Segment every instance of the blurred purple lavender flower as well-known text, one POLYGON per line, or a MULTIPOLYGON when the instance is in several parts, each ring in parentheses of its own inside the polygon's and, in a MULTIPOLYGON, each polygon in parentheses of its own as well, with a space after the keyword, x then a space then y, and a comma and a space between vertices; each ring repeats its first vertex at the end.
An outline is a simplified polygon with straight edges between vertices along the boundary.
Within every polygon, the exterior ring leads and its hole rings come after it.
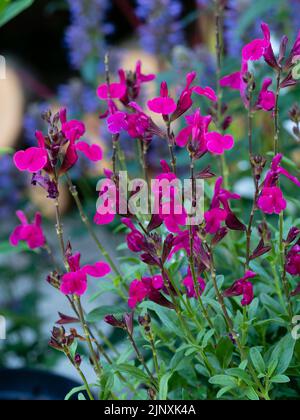
POLYGON ((0 156, 0 216, 1 220, 8 220, 12 215, 14 218, 15 209, 19 207, 22 196, 22 191, 27 183, 26 177, 22 177, 19 172, 16 168, 13 162, 12 156, 8 155, 0 156))
POLYGON ((36 145, 36 139, 35 134, 36 130, 43 131, 47 130, 47 125, 41 117, 42 114, 50 108, 49 104, 44 102, 42 103, 34 103, 29 105, 24 116, 23 122, 24 134, 27 145, 34 146, 36 145))
POLYGON ((169 56, 174 46, 178 44, 184 44, 184 35, 182 26, 180 20, 182 9, 181 3, 176 0, 137 0, 137 5, 136 12, 138 17, 144 22, 139 29, 140 41, 143 48, 150 53, 169 56))
POLYGON ((289 0, 288 3, 290 14, 291 19, 293 24, 293 29, 295 33, 295 35, 297 34, 300 28, 300 16, 299 12, 300 6, 300 0, 289 0))
POLYGON ((83 114, 88 113, 93 113, 99 111, 99 101, 97 97, 94 89, 86 85, 79 79, 72 79, 66 84, 59 86, 58 91, 58 96, 60 104, 68 109, 68 111, 72 118, 81 118, 83 114))
POLYGON ((70 59, 72 66, 76 69, 80 69, 85 63, 88 58, 92 57, 96 57, 99 62, 103 62, 103 54, 105 50, 105 35, 111 33, 113 29, 112 25, 105 23, 105 16, 110 3, 108 0, 67 0, 69 5, 71 17, 71 24, 67 30, 65 38, 68 47, 70 51, 70 59))
POLYGON ((239 4, 238 0, 227 0, 226 8, 224 15, 224 39, 227 56, 235 58, 240 57, 241 50, 243 45, 243 42, 237 31, 238 25, 238 21, 240 17, 240 11, 239 4))
POLYGON ((182 90, 185 85, 185 78, 186 74, 193 71, 197 72, 200 78, 200 83, 204 85, 210 85, 214 83, 214 75, 216 70, 215 59, 213 55, 206 48, 202 46, 198 46, 192 50, 191 48, 179 45, 174 48, 172 52, 172 68, 176 70, 176 80, 174 84, 178 85, 178 91, 182 90))

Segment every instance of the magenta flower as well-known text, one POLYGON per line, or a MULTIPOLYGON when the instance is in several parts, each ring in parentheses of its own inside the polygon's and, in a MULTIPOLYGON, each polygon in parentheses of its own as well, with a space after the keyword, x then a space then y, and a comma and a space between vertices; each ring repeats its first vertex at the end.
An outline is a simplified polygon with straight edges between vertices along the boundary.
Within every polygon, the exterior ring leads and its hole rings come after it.
POLYGON ((175 140, 177 145, 180 147, 186 147, 190 142, 197 151, 198 155, 204 154, 207 150, 206 143, 206 135, 210 124, 212 120, 212 116, 202 116, 199 108, 194 114, 186 117, 186 121, 188 126, 180 131, 175 140))
POLYGON ((275 108, 276 98, 275 93, 272 91, 268 90, 269 87, 272 83, 272 79, 268 78, 263 81, 263 83, 262 88, 259 94, 258 100, 256 106, 258 109, 262 109, 265 111, 270 111, 274 109, 275 108))
MULTIPOLYGON (((248 71, 248 65, 247 61, 242 61, 241 71, 233 73, 224 77, 220 81, 220 85, 223 87, 228 87, 234 90, 239 90, 241 97, 246 108, 249 108, 249 99, 247 93, 247 81, 244 79, 248 71)), ((272 79, 266 78, 263 82, 262 88, 258 96, 258 100, 254 105, 254 109, 261 109, 265 111, 270 111, 274 109, 275 105, 275 92, 268 90, 269 87, 272 83, 272 79)))
POLYGON ((270 31, 268 25, 262 22, 261 27, 263 32, 264 38, 260 39, 256 39, 252 41, 248 44, 243 47, 242 52, 242 56, 243 60, 248 61, 254 61, 258 60, 265 55, 270 45, 270 31))
POLYGON ((108 101, 108 100, 121 99, 125 96, 127 88, 126 84, 123 79, 118 83, 113 83, 109 84, 105 83, 101 85, 97 88, 97 94, 100 99, 108 101))
POLYGON ((255 273, 251 271, 247 271, 244 276, 244 277, 234 282, 234 284, 224 292, 224 296, 227 297, 243 296, 242 300, 241 302, 242 306, 247 306, 251 304, 254 298, 253 285, 250 281, 247 281, 250 279, 256 277, 256 273, 255 273))
POLYGON ((15 166, 21 171, 27 171, 33 173, 35 173, 43 169, 47 163, 48 157, 46 150, 42 149, 38 147, 31 147, 23 151, 23 150, 16 152, 13 158, 15 166))
POLYGON ((111 272, 111 268, 107 263, 103 262, 98 262, 93 265, 87 265, 80 268, 80 252, 75 254, 67 257, 67 260, 71 271, 63 275, 60 289, 63 294, 68 295, 73 295, 82 296, 86 292, 87 288, 87 276, 98 278, 105 276, 111 272))
POLYGON ((213 153, 214 154, 219 155, 223 154, 226 150, 230 150, 233 148, 234 144, 234 140, 232 136, 228 134, 224 136, 217 132, 209 132, 211 133, 207 133, 205 137, 206 141, 206 146, 209 152, 213 153))
MULTIPOLYGON (((194 281, 190 270, 189 268, 188 274, 183 280, 183 284, 185 287, 187 292, 187 296, 190 298, 197 298, 197 294, 195 288, 194 281)), ((206 285, 204 278, 198 277, 197 282, 198 280, 199 287, 199 291, 200 295, 202 295, 205 289, 206 285)))
POLYGON ((294 176, 290 174, 287 170, 280 166, 281 161, 283 156, 281 154, 277 154, 272 161, 270 170, 267 173, 263 186, 262 191, 258 199, 257 205, 264 213, 271 214, 279 214, 285 209, 287 204, 282 192, 279 186, 277 185, 280 175, 283 175, 299 187, 300 187, 300 181, 294 176))
POLYGON ((227 227, 233 230, 245 230, 245 226, 239 221, 233 213, 231 209, 229 204, 229 200, 236 200, 241 199, 239 195, 226 190, 222 188, 223 177, 219 177, 216 181, 214 193, 212 200, 210 209, 204 214, 204 218, 206 222, 206 232, 212 234, 216 233, 221 228, 221 224, 224 220, 227 226, 227 227))
POLYGON ((103 156, 103 152, 100 146, 96 144, 94 144, 90 145, 85 142, 81 141, 76 144, 76 150, 81 152, 91 161, 96 162, 102 160, 103 156))
POLYGON ((205 212, 204 217, 206 224, 206 232, 211 234, 215 234, 221 227, 222 221, 223 223, 226 219, 227 217, 227 213, 228 212, 223 209, 219 208, 212 208, 212 209, 205 212))
POLYGON ((62 131, 62 132, 67 140, 71 141, 75 141, 81 138, 85 133, 86 129, 85 130, 85 126, 81 121, 75 120, 66 121, 66 115, 61 113, 62 131))
POLYGON ((134 309, 138 303, 142 302, 146 297, 148 293, 148 289, 144 284, 142 281, 135 279, 130 285, 129 289, 129 293, 128 306, 132 309, 134 309))
POLYGON ((75 295, 80 296, 84 295, 87 289, 87 276, 81 271, 76 271, 78 272, 74 272, 66 273, 62 278, 62 283, 60 288, 61 292, 65 295, 75 295))
POLYGON ((128 247, 132 252, 136 252, 137 253, 142 251, 145 250, 145 239, 142 233, 137 230, 134 225, 132 221, 128 218, 122 218, 122 223, 126 225, 131 231, 127 236, 126 238, 128 247))
POLYGON ((260 209, 267 214, 279 214, 286 209, 287 204, 285 198, 284 200, 283 194, 280 188, 276 186, 272 187, 264 187, 258 200, 257 204, 260 209))
POLYGON ((93 161, 98 161, 102 159, 102 150, 99 145, 90 145, 83 141, 76 143, 85 133, 85 127, 83 123, 77 120, 73 120, 67 121, 66 109, 61 109, 59 113, 61 128, 56 127, 57 132, 51 136, 49 135, 44 136, 42 132, 38 131, 35 133, 38 143, 38 147, 33 147, 26 150, 16 152, 14 156, 14 162, 17 168, 22 171, 26 170, 32 173, 37 173, 43 170, 52 176, 56 167, 57 174, 62 175, 76 164, 78 157, 77 151, 83 152, 87 158, 93 161))
POLYGON ((152 277, 144 277, 140 280, 135 279, 131 282, 129 289, 129 294, 128 305, 131 309, 135 309, 136 305, 141 302, 147 298, 152 301, 158 304, 169 308, 173 308, 173 304, 161 294, 162 289, 166 294, 167 292, 165 289, 163 279, 161 275, 156 275, 152 277))
POLYGON ((136 99, 139 97, 141 90, 141 84, 146 83, 153 81, 157 77, 153 74, 145 75, 142 72, 142 64, 140 60, 136 63, 136 67, 134 72, 127 72, 122 69, 119 70, 120 82, 126 86, 126 91, 124 95, 120 98, 122 102, 126 105, 131 101, 136 99))
POLYGON ((21 223, 20 225, 16 227, 10 237, 10 242, 13 247, 18 246, 19 242, 22 241, 27 242, 29 249, 35 249, 45 246, 46 241, 41 225, 42 219, 40 213, 35 213, 34 223, 29 223, 27 218, 23 211, 19 210, 15 213, 19 219, 21 223))
POLYGON ((296 243, 290 250, 287 255, 286 263, 285 268, 286 266, 286 271, 293 276, 299 276, 300 274, 300 245, 296 243))
POLYGON ((122 132, 120 131, 127 130, 128 127, 127 114, 124 112, 118 111, 108 116, 107 121, 107 125, 109 132, 113 134, 118 134, 122 132))
POLYGON ((192 95, 194 92, 199 95, 207 97, 210 101, 217 101, 217 97, 213 89, 209 87, 203 88, 199 86, 191 86, 197 76, 197 72, 192 72, 187 74, 186 79, 186 85, 178 101, 176 110, 170 119, 173 121, 177 119, 187 111, 193 106, 192 95))
POLYGON ((203 88, 199 86, 193 88, 193 92, 201 96, 205 96, 206 97, 213 102, 215 102, 218 100, 217 96, 215 92, 212 88, 208 87, 203 88))
POLYGON ((148 106, 151 111, 155 113, 167 116, 168 115, 172 114, 177 108, 177 106, 175 102, 169 95, 168 87, 166 82, 162 82, 161 86, 160 95, 160 96, 148 101, 148 106))

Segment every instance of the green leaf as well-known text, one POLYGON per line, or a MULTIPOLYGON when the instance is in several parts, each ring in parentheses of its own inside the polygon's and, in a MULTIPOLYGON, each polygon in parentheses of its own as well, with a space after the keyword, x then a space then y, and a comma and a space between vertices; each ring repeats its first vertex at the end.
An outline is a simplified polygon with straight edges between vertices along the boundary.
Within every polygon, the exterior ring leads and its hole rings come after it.
POLYGON ((284 313, 284 309, 276 300, 265 294, 262 294, 261 296, 261 300, 264 306, 272 312, 273 312, 279 315, 283 315, 281 314, 284 313))
POLYGON ((168 383, 173 373, 174 372, 167 372, 169 373, 165 373, 160 380, 159 385, 159 399, 162 400, 167 400, 168 392, 168 383))
POLYGON ((273 351, 271 357, 269 364, 274 361, 278 361, 277 367, 274 372, 275 375, 280 375, 284 373, 288 368, 291 362, 293 357, 294 349, 296 342, 291 335, 292 334, 288 334, 282 338, 273 351))
POLYGON ((86 319, 88 323, 93 323, 101 321, 105 316, 109 314, 116 315, 123 315, 128 309, 129 308, 125 305, 104 305, 104 306, 97 308, 93 310, 88 314, 86 319))
POLYGON ((215 330, 213 329, 209 331, 208 331, 205 335, 202 342, 202 347, 205 349, 206 348, 208 344, 210 339, 212 338, 215 333, 215 330))
POLYGON ((227 387, 236 387, 237 385, 236 379, 230 376, 226 375, 215 375, 209 379, 209 383, 213 384, 214 385, 219 385, 227 387))
POLYGON ((0 13, 0 27, 4 25, 19 14, 29 7, 33 4, 34 0, 16 0, 11 3, 7 4, 4 8, 0 13))
POLYGON ((246 391, 245 395, 250 399, 248 400, 260 400, 260 399, 256 392, 253 388, 254 387, 249 387, 246 391))
POLYGON ((78 396, 78 400, 82 401, 86 401, 86 400, 85 396, 81 393, 79 393, 78 396))
POLYGON ((272 378, 271 378, 270 382, 275 383, 286 383, 290 382, 289 376, 288 378, 286 375, 277 375, 272 378))
POLYGON ((250 349, 250 357, 254 367, 258 373, 265 373, 266 369, 266 366, 262 356, 257 347, 254 347, 250 349))
POLYGON ((70 352, 70 354, 73 360, 75 359, 76 353, 77 352, 78 344, 77 340, 75 340, 69 348, 70 352))
POLYGON ((136 367, 132 365, 126 364, 120 364, 116 366, 116 370, 121 372, 126 373, 132 376, 136 379, 140 381, 145 384, 151 384, 151 380, 150 379, 143 371, 136 367))
POLYGON ((241 380, 245 382, 246 384, 251 386, 253 383, 252 379, 251 378, 248 374, 248 373, 243 370, 239 368, 232 368, 227 370, 226 369, 226 374, 236 377, 241 380))
POLYGON ((218 391, 218 392, 216 396, 217 398, 218 399, 219 399, 225 394, 230 391, 233 387, 229 386, 227 386, 222 388, 218 391))
POLYGON ((178 335, 182 337, 184 336, 184 334, 181 330, 178 325, 178 322, 176 316, 173 312, 173 311, 167 308, 161 306, 151 301, 144 301, 144 302, 140 304, 140 307, 144 309, 148 309, 154 311, 160 319, 166 330, 175 333, 177 337, 178 335))
MULTIPOLYGON (((86 389, 85 385, 77 387, 74 388, 66 395, 65 400, 69 400, 76 394, 81 392, 86 391, 86 389)), ((95 385, 90 385, 90 387, 94 386, 95 385)))
POLYGON ((216 355, 219 361, 222 368, 225 369, 230 363, 232 359, 234 348, 234 346, 231 340, 227 337, 222 337, 224 338, 221 338, 217 346, 216 353, 216 355))

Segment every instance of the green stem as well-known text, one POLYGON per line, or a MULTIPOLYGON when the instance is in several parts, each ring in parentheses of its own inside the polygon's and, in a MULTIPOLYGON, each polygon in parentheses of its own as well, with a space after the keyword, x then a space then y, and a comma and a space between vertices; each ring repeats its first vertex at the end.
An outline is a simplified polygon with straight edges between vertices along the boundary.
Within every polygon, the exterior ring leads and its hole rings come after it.
POLYGON ((90 400, 94 401, 95 400, 93 395, 91 391, 88 383, 86 378, 84 374, 78 365, 73 361, 71 356, 68 351, 67 349, 65 352, 65 354, 69 360, 72 365, 73 366, 74 366, 83 382, 85 386, 87 394, 88 394, 90 400))
POLYGON ((279 216, 279 246, 280 262, 281 274, 284 292, 286 297, 288 308, 288 313, 290 321, 292 321, 293 316, 293 312, 292 303, 290 297, 290 289, 289 284, 287 279, 287 275, 285 266, 286 256, 286 247, 284 243, 283 233, 284 229, 284 216, 282 211, 279 216))
MULTIPOLYGON (((223 34, 222 23, 223 7, 219 0, 215 0, 215 43, 217 67, 216 73, 217 93, 218 99, 217 108, 216 125, 219 130, 221 130, 222 106, 222 98, 223 94, 222 89, 220 85, 221 73, 222 62, 223 46, 223 34)), ((229 173, 226 161, 225 155, 223 153, 220 157, 220 162, 221 170, 225 188, 228 189, 228 179, 229 173)))
POLYGON ((77 296, 74 297, 76 304, 77 302, 77 307, 80 320, 85 336, 90 352, 91 357, 93 364, 93 366, 98 377, 100 379, 102 375, 102 369, 98 360, 98 358, 94 350, 90 334, 89 329, 84 316, 83 309, 82 307, 80 298, 77 296))

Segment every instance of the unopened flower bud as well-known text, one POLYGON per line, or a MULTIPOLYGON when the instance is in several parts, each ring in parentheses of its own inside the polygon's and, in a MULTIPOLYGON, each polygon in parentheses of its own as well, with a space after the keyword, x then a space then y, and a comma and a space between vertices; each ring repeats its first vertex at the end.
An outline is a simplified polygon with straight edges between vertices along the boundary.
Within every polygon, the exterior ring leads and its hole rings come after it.
POLYGON ((80 367, 81 363, 82 363, 82 359, 80 355, 78 354, 76 354, 74 360, 74 362, 76 366, 80 367))

